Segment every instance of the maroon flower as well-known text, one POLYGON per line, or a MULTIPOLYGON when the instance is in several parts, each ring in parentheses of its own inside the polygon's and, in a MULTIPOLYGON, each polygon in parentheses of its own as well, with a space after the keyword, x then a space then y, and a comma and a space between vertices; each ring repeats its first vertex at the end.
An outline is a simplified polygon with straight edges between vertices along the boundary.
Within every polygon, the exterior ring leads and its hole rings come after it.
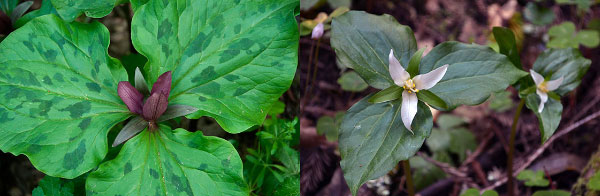
POLYGON ((198 109, 190 106, 182 105, 176 105, 168 106, 168 100, 171 88, 171 84, 172 76, 171 71, 166 72, 161 75, 154 84, 151 90, 148 98, 144 101, 144 95, 139 91, 148 92, 146 83, 140 70, 136 68, 136 87, 133 87, 128 81, 121 81, 118 85, 118 94, 131 112, 137 116, 128 122, 117 136, 113 144, 113 147, 122 143, 136 135, 147 127, 150 131, 154 131, 158 130, 158 125, 157 123, 177 117, 186 115, 197 111, 198 109))

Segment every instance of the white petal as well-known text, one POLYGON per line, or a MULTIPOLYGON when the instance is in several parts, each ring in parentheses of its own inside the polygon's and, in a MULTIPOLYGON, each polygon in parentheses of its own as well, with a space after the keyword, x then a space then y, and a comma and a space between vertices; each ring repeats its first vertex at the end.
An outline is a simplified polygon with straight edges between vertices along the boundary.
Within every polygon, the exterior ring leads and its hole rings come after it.
POLYGON ((402 94, 401 119, 402 118, 403 123, 408 130, 412 132, 411 124, 417 112, 417 105, 418 101, 417 97, 415 93, 409 93, 408 91, 404 90, 402 94))
POLYGON ((395 84, 399 86, 403 86, 405 81, 409 79, 410 79, 410 74, 404 69, 400 63, 394 56, 393 48, 392 50, 391 48, 389 55, 389 71, 393 80, 394 80, 395 84))
POLYGON ((415 84, 417 89, 420 90, 427 89, 431 88, 441 80, 445 74, 449 65, 447 64, 446 64, 428 73, 422 75, 418 75, 412 79, 415 84))
POLYGON ((538 113, 542 113, 543 109, 544 109, 544 105, 547 101, 548 100, 548 96, 547 93, 544 92, 539 90, 538 88, 536 91, 536 92, 540 98, 540 104, 538 108, 538 113))
POLYGON ((562 75, 560 78, 553 80, 547 82, 546 84, 546 88, 548 91, 552 91, 558 89, 562 83, 564 78, 562 75))
POLYGON ((536 85, 538 85, 544 82, 544 77, 538 73, 536 72, 532 69, 530 69, 530 74, 532 77, 536 85))
POLYGON ((313 39, 317 39, 321 38, 324 32, 324 27, 323 23, 319 23, 313 28, 311 38, 313 39))

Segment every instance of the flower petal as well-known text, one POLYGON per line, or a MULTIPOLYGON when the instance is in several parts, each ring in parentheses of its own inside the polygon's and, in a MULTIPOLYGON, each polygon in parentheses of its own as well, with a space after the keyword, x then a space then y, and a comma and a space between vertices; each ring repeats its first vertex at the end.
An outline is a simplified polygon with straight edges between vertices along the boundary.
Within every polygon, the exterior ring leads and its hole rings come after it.
POLYGON ((143 107, 143 116, 145 120, 150 121, 155 121, 166 111, 168 103, 166 95, 163 93, 155 93, 150 96, 146 101, 146 102, 143 107))
POLYGON ((410 74, 404 69, 400 63, 395 57, 393 51, 393 49, 391 49, 389 55, 389 71, 391 76, 394 81, 395 84, 399 86, 403 86, 405 81, 409 79, 410 79, 410 74))
POLYGON ((530 69, 530 74, 532 77, 536 85, 538 85, 544 82, 544 77, 538 73, 536 72, 532 69, 530 69))
POLYGON ((538 108, 538 113, 542 113, 542 112, 544 108, 544 106, 548 99, 548 97, 547 93, 544 92, 538 89, 536 89, 536 92, 540 98, 540 104, 538 108))
POLYGON ((418 101, 417 97, 415 93, 409 93, 408 91, 404 90, 402 94, 402 95, 401 118, 405 127, 412 133, 412 130, 411 125, 414 118, 417 112, 417 107, 418 101))
POLYGON ((552 91, 558 89, 562 83, 564 78, 564 76, 561 76, 560 78, 553 80, 547 82, 546 84, 546 88, 548 91, 552 91))
POLYGON ((317 39, 321 38, 324 32, 324 27, 323 23, 319 23, 313 28, 311 38, 316 40, 317 39))
POLYGON ((435 85, 442 79, 446 72, 449 65, 447 64, 446 64, 428 73, 422 75, 418 75, 413 78, 413 82, 414 82, 417 89, 420 90, 432 88, 435 85))
POLYGON ((162 92, 168 99, 171 88, 171 82, 172 76, 171 71, 169 71, 164 73, 163 73, 157 80, 154 84, 151 91, 151 95, 157 92, 162 92))
POLYGON ((121 81, 118 85, 118 95, 127 106, 130 111, 136 114, 141 114, 142 112, 143 95, 134 88, 129 82, 125 81, 121 81))

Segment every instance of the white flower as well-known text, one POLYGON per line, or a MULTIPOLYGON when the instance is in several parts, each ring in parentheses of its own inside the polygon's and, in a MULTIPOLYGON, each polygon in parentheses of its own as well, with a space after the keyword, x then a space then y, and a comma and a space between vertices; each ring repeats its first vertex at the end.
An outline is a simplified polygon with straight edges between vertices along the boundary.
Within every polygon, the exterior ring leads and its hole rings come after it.
POLYGON ((547 101, 548 100, 548 96, 547 92, 555 90, 562 84, 564 78, 562 75, 560 78, 553 80, 549 81, 545 81, 544 77, 532 69, 530 69, 530 74, 532 77, 536 85, 536 92, 538 96, 539 96, 541 101, 539 106, 538 109, 538 113, 540 113, 544 110, 544 105, 547 101))
POLYGON ((395 84, 404 88, 402 95, 401 117, 404 125, 408 130, 412 132, 411 125, 414 118, 417 112, 418 99, 416 94, 421 90, 430 89, 440 81, 446 73, 448 67, 448 63, 428 73, 416 76, 411 78, 410 74, 404 69, 398 60, 394 57, 392 48, 389 55, 389 71, 395 84))
POLYGON ((319 23, 313 28, 311 38, 313 39, 317 39, 321 38, 324 32, 324 24, 321 22, 319 23))

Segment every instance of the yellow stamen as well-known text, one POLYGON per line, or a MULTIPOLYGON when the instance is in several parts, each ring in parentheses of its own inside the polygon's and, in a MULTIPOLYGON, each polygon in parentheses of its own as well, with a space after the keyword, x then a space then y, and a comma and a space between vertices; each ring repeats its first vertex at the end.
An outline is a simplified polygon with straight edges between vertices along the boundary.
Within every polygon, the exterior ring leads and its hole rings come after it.
POLYGON ((416 93, 420 91, 417 88, 416 90, 416 86, 412 79, 409 79, 405 81, 403 88, 409 92, 410 93, 416 93))
POLYGON ((546 81, 543 82, 536 87, 541 91, 546 93, 548 92, 547 87, 546 81))

